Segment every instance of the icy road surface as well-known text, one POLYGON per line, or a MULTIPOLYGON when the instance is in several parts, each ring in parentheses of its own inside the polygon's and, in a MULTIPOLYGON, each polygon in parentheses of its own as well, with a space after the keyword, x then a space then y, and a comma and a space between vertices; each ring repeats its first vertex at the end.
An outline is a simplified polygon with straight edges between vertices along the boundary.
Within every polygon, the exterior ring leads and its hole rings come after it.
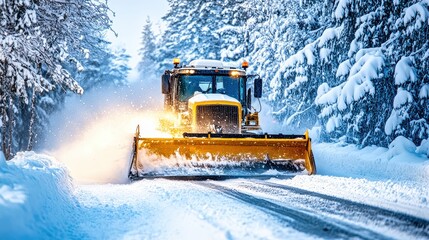
POLYGON ((145 180, 123 185, 79 185, 75 194, 81 210, 80 215, 79 238, 99 239, 319 239, 342 239, 346 238, 363 239, 429 239, 429 208, 419 192, 424 190, 411 186, 382 182, 336 177, 300 175, 279 179, 274 178, 264 179, 243 179, 188 181, 160 179, 145 180))

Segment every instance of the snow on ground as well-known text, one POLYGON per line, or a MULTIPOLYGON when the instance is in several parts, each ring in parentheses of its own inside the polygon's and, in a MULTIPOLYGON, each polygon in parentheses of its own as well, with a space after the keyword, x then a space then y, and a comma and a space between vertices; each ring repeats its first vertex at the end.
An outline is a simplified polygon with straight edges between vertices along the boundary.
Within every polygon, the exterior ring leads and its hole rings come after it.
POLYGON ((393 146, 389 149, 380 147, 367 147, 363 149, 359 149, 353 145, 347 145, 323 143, 319 144, 315 144, 313 149, 315 157, 318 174, 331 176, 361 178, 377 181, 390 181, 403 183, 416 184, 424 186, 429 185, 429 160, 425 155, 409 152, 403 145, 404 143, 393 146))
POLYGON ((69 231, 71 225, 76 223, 75 213, 76 209, 76 200, 72 193, 73 187, 71 180, 65 167, 50 157, 29 152, 23 153, 19 153, 13 160, 6 163, 2 152, 0 151, 0 235, 2 239, 61 239, 67 236, 72 238, 75 233, 69 231))
POLYGON ((155 180, 144 180, 128 185, 83 185, 78 188, 77 197, 83 207, 87 209, 88 220, 81 224, 86 226, 89 233, 89 238, 102 239, 116 239, 120 238, 127 239, 283 239, 285 235, 297 239, 308 238, 308 235, 284 226, 280 228, 278 220, 274 217, 261 211, 256 210, 251 206, 241 203, 203 187, 187 182, 179 182, 168 180, 159 179, 155 180), (98 226, 108 226, 115 229, 102 232, 94 231, 98 226))
POLYGON ((393 142, 389 148, 371 147, 360 149, 353 145, 330 144, 326 143, 315 144, 313 149, 316 161, 318 176, 298 176, 289 180, 281 181, 285 184, 305 189, 369 204, 399 211, 429 220, 429 192, 426 188, 429 184, 429 159, 423 154, 417 154, 408 141, 399 138, 393 142))
POLYGON ((322 175, 306 176, 301 175, 287 180, 271 179, 271 182, 279 183, 285 185, 304 189, 357 202, 363 203, 408 214, 414 216, 429 220, 429 193, 427 190, 427 186, 420 183, 407 183, 391 181, 374 180, 370 180, 363 178, 355 178, 335 177, 322 175))
MULTIPOLYGON (((227 181, 216 182, 217 185, 221 185, 230 189, 253 196, 260 199, 264 199, 304 212, 310 212, 331 222, 335 222, 336 220, 376 232, 382 233, 386 239, 426 239, 409 233, 403 232, 403 228, 399 227, 386 226, 389 221, 395 221, 395 220, 384 217, 375 218, 374 213, 370 214, 366 212, 366 207, 362 207, 355 209, 345 202, 336 206, 335 202, 324 201, 324 197, 319 196, 331 196, 336 197, 340 201, 345 201, 349 200, 355 203, 361 203, 390 210, 394 212, 402 213, 412 216, 416 216, 422 219, 429 220, 429 207, 427 202, 419 202, 418 196, 423 195, 427 196, 425 188, 415 189, 411 187, 405 187, 400 184, 381 182, 374 182, 361 179, 344 178, 321 176, 304 176, 300 175, 289 179, 281 179, 273 178, 267 181, 252 180, 244 179, 235 179, 227 181), (308 195, 298 191, 302 189, 309 191, 308 195), (274 183, 274 187, 270 187, 270 183, 274 183), (317 193, 322 195, 312 194, 317 193)), ((375 238, 368 235, 369 239, 375 238)), ((413 224, 408 225, 412 228, 413 224)), ((375 237, 377 239, 381 237, 375 237)))
MULTIPOLYGON (((189 182, 165 180, 144 180, 130 184, 74 185, 65 166, 48 156, 27 152, 18 154, 13 160, 6 162, 4 158, 0 159, 0 223, 0 233, 3 239, 28 238, 111 239, 170 239, 174 238, 209 239, 280 239, 284 236, 303 239, 313 238, 280 223, 271 215, 202 187, 189 182)), ((314 153, 318 169, 318 175, 311 176, 301 175, 286 179, 270 179, 269 181, 368 204, 409 214, 429 220, 429 193, 426 188, 429 181, 429 161, 425 156, 412 153, 398 153, 391 149, 371 147, 360 150, 353 146, 344 146, 323 143, 314 145, 314 153)), ((226 185, 234 186, 234 180, 227 180, 226 185)), ((118 174, 113 170, 112 175, 118 174)))
MULTIPOLYGON (((281 179, 272 178, 268 181, 280 184, 305 189, 311 191, 380 207, 408 214, 429 220, 429 192, 426 188, 429 184, 429 159, 423 154, 414 153, 415 149, 405 140, 400 139, 392 144, 390 148, 370 147, 359 149, 353 145, 346 145, 327 143, 312 144, 317 170, 317 176, 297 175, 293 178, 281 179)), ((235 181, 230 181, 226 185, 231 187, 235 185, 235 181)), ((242 180, 236 180, 237 184, 242 180)))

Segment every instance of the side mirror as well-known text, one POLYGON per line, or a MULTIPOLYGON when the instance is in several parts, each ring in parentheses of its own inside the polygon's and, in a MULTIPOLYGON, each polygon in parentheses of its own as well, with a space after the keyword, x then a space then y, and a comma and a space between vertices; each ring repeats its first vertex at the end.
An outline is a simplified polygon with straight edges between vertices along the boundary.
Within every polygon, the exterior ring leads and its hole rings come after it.
POLYGON ((247 108, 248 109, 250 110, 251 108, 251 102, 252 96, 250 87, 247 92, 246 102, 247 108))
POLYGON ((262 96, 262 79, 258 78, 254 80, 254 97, 257 98, 261 98, 262 96))
POLYGON ((162 94, 169 94, 170 92, 170 75, 168 74, 163 74, 162 77, 162 94))

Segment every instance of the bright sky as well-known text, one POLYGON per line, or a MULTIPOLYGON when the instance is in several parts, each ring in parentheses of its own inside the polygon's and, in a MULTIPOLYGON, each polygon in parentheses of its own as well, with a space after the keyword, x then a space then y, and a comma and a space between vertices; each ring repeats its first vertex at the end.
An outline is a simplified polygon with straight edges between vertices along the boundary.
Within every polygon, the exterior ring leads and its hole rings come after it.
POLYGON ((167 0, 108 0, 108 5, 115 13, 115 17, 112 17, 113 23, 113 28, 118 35, 117 39, 113 34, 108 33, 108 38, 113 44, 113 46, 120 46, 125 48, 131 57, 130 64, 132 68, 138 63, 138 50, 141 46, 141 34, 143 27, 146 22, 147 17, 150 17, 155 29, 153 30, 158 32, 161 19, 166 13, 168 9, 168 5, 167 0))

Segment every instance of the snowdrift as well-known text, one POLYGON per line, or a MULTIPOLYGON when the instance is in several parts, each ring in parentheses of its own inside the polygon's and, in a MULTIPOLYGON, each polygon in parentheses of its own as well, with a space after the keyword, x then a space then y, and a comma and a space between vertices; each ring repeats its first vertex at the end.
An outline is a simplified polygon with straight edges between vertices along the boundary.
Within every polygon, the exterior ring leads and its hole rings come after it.
POLYGON ((425 153, 420 153, 421 149, 419 149, 410 141, 404 138, 398 138, 391 143, 389 148, 375 147, 368 147, 361 149, 354 145, 350 145, 325 143, 314 144, 313 150, 315 157, 318 174, 342 177, 363 178, 370 180, 383 180, 399 182, 412 182, 429 185, 429 160, 425 153))
POLYGON ((73 197, 73 187, 71 179, 65 167, 61 164, 47 156, 35 154, 34 152, 18 153, 16 157, 10 161, 6 162, 3 154, 0 150, 0 235, 2 239, 28 239, 32 238, 45 239, 61 239, 67 236, 73 235, 69 226, 74 226, 77 221, 74 214, 75 210, 76 202, 73 197))

